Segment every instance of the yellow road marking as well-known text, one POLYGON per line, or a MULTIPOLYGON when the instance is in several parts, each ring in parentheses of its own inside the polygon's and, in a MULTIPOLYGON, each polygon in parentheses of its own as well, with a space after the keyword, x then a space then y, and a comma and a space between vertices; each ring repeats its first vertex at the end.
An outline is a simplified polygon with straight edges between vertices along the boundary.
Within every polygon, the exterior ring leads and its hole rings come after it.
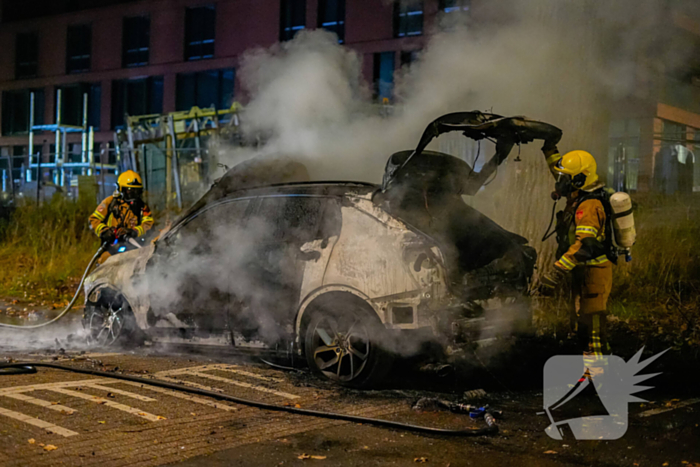
POLYGON ((184 374, 195 376, 238 386, 266 393, 272 394, 289 399, 296 399, 300 397, 296 395, 259 386, 231 379, 216 376, 201 372, 191 370, 184 374))
POLYGON ((132 414, 146 419, 152 421, 157 421, 164 418, 149 413, 137 408, 135 408, 102 398, 63 388, 52 388, 48 390, 55 392, 87 400, 132 414))
POLYGON ((24 394, 18 393, 10 393, 2 395, 5 397, 11 398, 39 406, 69 414, 75 413, 75 409, 70 408, 59 404, 55 404, 49 401, 44 400, 32 397, 24 394))
POLYGON ((39 419, 17 412, 9 410, 4 408, 0 408, 0 414, 13 419, 41 428, 48 432, 54 433, 66 437, 78 435, 78 433, 39 419))
POLYGON ((281 378, 269 377, 236 368, 236 366, 228 365, 211 365, 206 369, 214 369, 234 373, 265 381, 271 382, 282 383, 284 380, 281 378))
MULTIPOLYGON (((128 397, 139 400, 149 402, 155 401, 156 399, 126 391, 114 388, 98 385, 100 384, 85 384, 84 387, 107 391, 115 394, 119 394, 128 397)), ((121 381, 114 381, 117 382, 123 382, 121 381)))
POLYGON ((122 381, 122 383, 140 387, 144 389, 168 395, 211 407, 221 409, 227 411, 237 411, 238 409, 220 402, 213 401, 205 399, 185 393, 183 393, 154 386, 147 385, 139 383, 122 381))

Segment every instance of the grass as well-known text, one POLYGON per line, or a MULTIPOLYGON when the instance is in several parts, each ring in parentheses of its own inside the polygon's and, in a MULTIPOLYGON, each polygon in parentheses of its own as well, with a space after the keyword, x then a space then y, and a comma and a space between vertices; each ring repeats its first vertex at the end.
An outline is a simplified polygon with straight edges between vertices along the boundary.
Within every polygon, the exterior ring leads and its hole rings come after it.
POLYGON ((57 196, 39 206, 30 201, 20 202, 8 220, 0 220, 0 298, 17 297, 22 298, 35 297, 51 301, 61 301, 72 295, 85 267, 99 246, 99 239, 89 230, 88 217, 95 208, 95 204, 86 200, 73 201, 57 196))

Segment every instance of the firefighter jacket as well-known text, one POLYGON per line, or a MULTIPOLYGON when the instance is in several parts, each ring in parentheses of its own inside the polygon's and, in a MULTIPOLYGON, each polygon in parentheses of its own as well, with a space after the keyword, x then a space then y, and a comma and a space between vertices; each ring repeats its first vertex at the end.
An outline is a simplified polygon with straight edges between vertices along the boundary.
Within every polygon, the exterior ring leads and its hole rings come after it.
MULTIPOLYGON (((606 236, 606 216, 604 207, 601 201, 592 196, 590 191, 577 190, 567 197, 567 204, 563 212, 558 215, 557 224, 558 238, 560 247, 557 253, 558 259, 554 266, 564 272, 569 272, 579 265, 591 266, 602 265, 608 262, 604 244, 606 236)), ((549 154, 545 153, 550 170, 562 158, 558 151, 554 150, 549 154)), ((593 192, 604 189, 603 183, 595 185, 593 192)), ((552 171, 556 176, 556 171, 552 171)))
POLYGON ((98 237, 105 228, 112 228, 116 229, 123 228, 136 230, 139 236, 143 236, 153 225, 154 221, 150 209, 146 203, 139 199, 128 202, 120 198, 109 196, 100 203, 89 219, 92 229, 98 237))

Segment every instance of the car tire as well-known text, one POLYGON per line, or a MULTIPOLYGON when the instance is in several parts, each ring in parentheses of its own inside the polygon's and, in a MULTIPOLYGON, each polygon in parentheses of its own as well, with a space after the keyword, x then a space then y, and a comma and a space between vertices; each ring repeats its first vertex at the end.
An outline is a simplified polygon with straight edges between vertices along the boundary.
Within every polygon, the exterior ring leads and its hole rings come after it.
POLYGON ((138 329, 134 316, 128 304, 120 293, 103 293, 96 303, 87 302, 83 317, 83 328, 87 332, 89 344, 99 347, 103 347, 131 342, 136 338, 138 329))
POLYGON ((357 303, 335 303, 332 309, 324 307, 313 310, 304 331, 304 347, 306 359, 309 367, 317 376, 331 380, 345 387, 358 388, 377 387, 388 373, 392 365, 392 354, 386 349, 387 341, 387 332, 374 311, 367 306, 361 306, 357 303))

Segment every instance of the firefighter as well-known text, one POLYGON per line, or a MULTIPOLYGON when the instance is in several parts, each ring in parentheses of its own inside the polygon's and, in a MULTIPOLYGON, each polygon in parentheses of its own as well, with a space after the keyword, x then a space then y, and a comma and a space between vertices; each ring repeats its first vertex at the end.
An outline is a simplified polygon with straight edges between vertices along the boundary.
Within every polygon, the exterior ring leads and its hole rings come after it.
POLYGON ((613 235, 607 222, 610 210, 605 207, 609 204, 607 192, 603 183, 598 180, 596 161, 590 153, 580 150, 571 151, 561 156, 555 144, 546 142, 543 151, 550 169, 556 180, 555 191, 552 195, 554 199, 565 197, 567 202, 564 210, 558 213, 556 230, 558 243, 557 258, 550 272, 541 279, 540 292, 544 295, 552 295, 567 275, 572 274, 573 303, 572 310, 576 315, 572 317, 585 357, 596 359, 609 351, 606 339, 607 302, 612 286, 612 266, 610 250, 613 235))
MULTIPOLYGON (((119 175, 117 183, 118 188, 115 192, 100 203, 89 219, 92 229, 101 240, 111 245, 117 241, 124 242, 131 238, 137 238, 143 236, 153 225, 154 221, 148 206, 142 199, 143 187, 141 178, 135 171, 129 170, 119 175)), ((99 259, 100 264, 105 261, 111 254, 109 250, 99 259)))

